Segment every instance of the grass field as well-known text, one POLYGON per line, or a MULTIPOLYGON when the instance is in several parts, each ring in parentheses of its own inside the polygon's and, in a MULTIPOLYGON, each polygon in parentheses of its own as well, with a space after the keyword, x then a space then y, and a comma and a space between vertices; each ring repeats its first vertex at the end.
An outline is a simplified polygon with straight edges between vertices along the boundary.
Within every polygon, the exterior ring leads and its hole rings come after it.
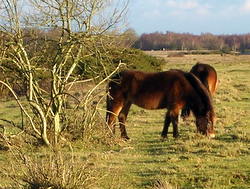
MULTIPOLYGON (((217 118, 215 127, 216 133, 216 139, 210 139, 195 133, 195 126, 192 118, 184 122, 180 119, 179 131, 181 136, 175 140, 170 133, 169 138, 163 141, 160 136, 164 120, 165 110, 149 111, 133 106, 128 117, 127 124, 128 135, 132 140, 125 142, 119 139, 118 132, 115 144, 109 146, 81 141, 71 144, 74 152, 70 152, 66 146, 62 150, 65 154, 72 153, 85 163, 91 164, 92 168, 99 172, 98 177, 90 188, 119 188, 123 189, 132 188, 160 188, 164 189, 179 188, 187 189, 208 188, 214 188, 218 189, 225 188, 243 189, 250 188, 250 78, 250 56, 246 55, 237 56, 229 55, 224 56, 218 55, 186 55, 183 57, 168 57, 166 52, 151 51, 146 53, 156 56, 162 57, 166 60, 166 64, 162 70, 166 70, 176 68, 188 71, 198 61, 210 64, 215 67, 218 73, 219 81, 218 89, 213 100, 217 118)), ((19 115, 14 102, 10 101, 0 102, 0 118, 7 117, 16 120, 19 115)), ((11 152, 1 150, 0 153, 0 168, 4 168, 8 166, 8 161, 12 156, 11 152)), ((28 153, 32 152, 40 156, 50 152, 44 147, 35 148, 33 146, 28 153)), ((4 175, 0 175, 0 188, 6 187, 10 181, 4 175)))

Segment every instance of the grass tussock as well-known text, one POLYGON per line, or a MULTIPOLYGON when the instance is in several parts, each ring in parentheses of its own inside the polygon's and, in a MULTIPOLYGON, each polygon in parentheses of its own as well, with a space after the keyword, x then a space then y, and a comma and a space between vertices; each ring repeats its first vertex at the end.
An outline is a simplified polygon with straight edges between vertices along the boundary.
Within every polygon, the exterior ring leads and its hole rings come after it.
POLYGON ((58 189, 64 189, 87 188, 94 187, 97 183, 97 182, 103 178, 105 174, 101 175, 94 163, 91 163, 87 161, 83 161, 78 157, 66 154, 58 153, 51 153, 40 156, 38 155, 36 156, 26 155, 19 151, 16 151, 15 154, 16 159, 11 162, 10 170, 6 169, 7 170, 3 171, 5 176, 11 179, 13 184, 10 185, 14 188, 18 188, 39 189, 43 188, 58 189))
POLYGON ((178 189, 178 187, 174 185, 171 184, 165 180, 160 179, 156 181, 153 186, 153 189, 178 189))

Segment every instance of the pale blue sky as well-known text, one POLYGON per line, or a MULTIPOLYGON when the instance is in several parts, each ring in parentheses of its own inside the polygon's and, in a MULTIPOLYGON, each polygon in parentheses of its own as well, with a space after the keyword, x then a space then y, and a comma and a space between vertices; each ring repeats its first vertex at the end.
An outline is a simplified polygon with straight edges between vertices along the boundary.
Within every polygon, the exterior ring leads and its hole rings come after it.
POLYGON ((250 33, 250 0, 130 0, 128 17, 129 27, 135 29, 138 34, 154 32, 156 31, 163 32, 167 31, 180 32, 187 32, 197 34, 208 32, 215 34, 235 34, 250 33))

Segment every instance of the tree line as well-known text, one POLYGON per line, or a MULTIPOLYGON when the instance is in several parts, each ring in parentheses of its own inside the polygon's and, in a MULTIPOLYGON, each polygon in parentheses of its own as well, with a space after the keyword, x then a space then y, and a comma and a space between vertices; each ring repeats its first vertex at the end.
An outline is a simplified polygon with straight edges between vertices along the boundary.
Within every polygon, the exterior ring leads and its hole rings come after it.
POLYGON ((228 51, 238 51, 242 52, 249 51, 250 47, 250 33, 246 34, 222 35, 216 35, 209 33, 203 33, 199 35, 192 34, 188 33, 177 33, 168 31, 164 33, 160 32, 149 33, 145 33, 138 37, 136 41, 134 42, 133 47, 143 50, 201 50, 219 50, 227 52, 228 51))

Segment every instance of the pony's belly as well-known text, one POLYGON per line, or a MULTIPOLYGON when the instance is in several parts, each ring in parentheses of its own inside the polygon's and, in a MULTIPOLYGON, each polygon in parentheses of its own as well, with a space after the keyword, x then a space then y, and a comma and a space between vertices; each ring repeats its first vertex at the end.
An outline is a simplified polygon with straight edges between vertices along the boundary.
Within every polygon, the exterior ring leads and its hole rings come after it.
POLYGON ((163 108, 162 101, 162 95, 156 95, 150 94, 152 95, 145 95, 135 98, 133 103, 138 106, 145 109, 158 109, 165 108, 164 106, 163 108))

